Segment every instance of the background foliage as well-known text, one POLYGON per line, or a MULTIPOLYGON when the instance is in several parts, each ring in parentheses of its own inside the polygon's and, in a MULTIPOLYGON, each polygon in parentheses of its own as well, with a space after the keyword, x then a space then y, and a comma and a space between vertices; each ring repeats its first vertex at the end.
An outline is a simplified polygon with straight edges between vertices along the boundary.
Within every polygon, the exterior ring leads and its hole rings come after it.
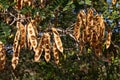
POLYGON ((40 80, 44 79, 46 80, 50 79, 59 80, 119 80, 120 76, 120 24, 120 2, 119 0, 114 4, 113 5, 112 0, 62 0, 45 0, 45 4, 40 4, 40 0, 33 0, 33 5, 35 6, 31 6, 25 5, 21 10, 17 11, 15 7, 16 3, 14 0, 0 0, 0 40, 5 43, 5 47, 7 54, 7 63, 5 67, 5 70, 0 71, 0 80, 17 80, 15 79, 22 80, 40 80), (14 21, 15 17, 17 17, 17 13, 20 13, 25 15, 29 17, 24 19, 24 24, 32 18, 36 19, 37 21, 37 26, 39 33, 43 33, 45 29, 52 25, 54 25, 56 28, 64 30, 60 33, 63 44, 64 49, 64 53, 60 55, 60 61, 59 65, 57 65, 51 60, 50 62, 46 63, 42 55, 41 62, 37 63, 33 62, 33 52, 25 49, 21 50, 19 64, 18 64, 16 69, 14 71, 11 67, 12 50, 11 49, 13 43, 14 37, 16 30, 16 21, 14 21), (106 31, 109 27, 112 31, 112 42, 109 48, 107 49, 103 48, 103 53, 104 57, 100 59, 97 59, 97 58, 90 49, 85 50, 83 54, 79 54, 79 50, 75 40, 69 36, 69 33, 73 34, 72 33, 73 27, 76 20, 77 13, 82 9, 87 10, 87 8, 95 8, 98 13, 103 15, 106 25, 106 31), (68 33, 65 33, 66 30, 68 30, 68 33))

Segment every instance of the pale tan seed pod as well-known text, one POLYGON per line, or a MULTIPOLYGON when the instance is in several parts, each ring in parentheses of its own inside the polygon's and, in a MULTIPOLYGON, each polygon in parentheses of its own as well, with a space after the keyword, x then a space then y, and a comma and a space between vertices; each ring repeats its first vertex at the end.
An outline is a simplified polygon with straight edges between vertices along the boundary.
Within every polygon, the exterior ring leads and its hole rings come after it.
POLYGON ((91 37, 90 45, 93 47, 96 47, 97 43, 98 45, 99 40, 98 39, 97 32, 93 31, 91 37))
POLYGON ((4 45, 0 40, 0 70, 3 70, 6 62, 6 53, 5 52, 4 45))
POLYGON ((111 37, 112 33, 109 29, 108 32, 106 42, 106 48, 108 49, 110 47, 111 41, 111 37))
POLYGON ((59 52, 55 43, 53 43, 53 54, 55 62, 57 65, 59 62, 59 53, 58 55, 59 52))
POLYGON ((87 23, 85 23, 89 26, 92 26, 93 24, 93 9, 89 8, 91 9, 88 9, 86 16, 87 16, 87 20, 86 18, 87 23))
POLYGON ((37 47, 37 34, 36 36, 35 31, 31 22, 30 22, 27 27, 28 34, 27 37, 29 40, 29 44, 30 42, 31 46, 33 48, 34 52, 37 47))
POLYGON ((38 35, 38 31, 36 26, 37 24, 38 23, 34 20, 31 20, 31 22, 33 26, 36 36, 38 35))
POLYGON ((19 43, 20 37, 20 29, 17 29, 17 31, 14 39, 13 48, 14 53, 15 52, 17 47, 19 43))
POLYGON ((34 60, 36 62, 38 62, 42 54, 44 46, 44 40, 45 36, 44 33, 40 40, 38 45, 35 51, 34 60))
POLYGON ((79 13, 77 16, 77 20, 75 24, 73 33, 76 40, 78 41, 78 40, 80 36, 80 34, 81 30, 80 32, 82 22, 81 15, 79 13))
POLYGON ((80 26, 76 24, 78 24, 77 22, 74 27, 74 29, 73 33, 76 40, 78 41, 78 40, 80 36, 80 26))
POLYGON ((100 22, 99 20, 100 24, 100 35, 103 39, 104 38, 105 30, 105 25, 104 20, 102 14, 100 17, 100 22))
POLYGON ((50 59, 50 35, 48 33, 44 33, 45 38, 44 39, 44 44, 45 56, 44 57, 47 63, 50 59))
POLYGON ((54 40, 58 49, 61 53, 63 53, 63 49, 62 42, 60 38, 59 34, 55 28, 52 28, 52 31, 54 36, 54 40))
POLYGON ((16 7, 18 10, 22 9, 23 5, 23 0, 15 0, 13 1, 17 3, 16 7))
POLYGON ((18 63, 19 59, 20 47, 20 46, 19 44, 13 54, 12 61, 12 65, 13 69, 15 69, 18 63))
POLYGON ((117 1, 118 0, 112 0, 112 4, 115 5, 117 1))
POLYGON ((81 17, 82 23, 82 27, 81 28, 85 29, 86 25, 86 14, 84 10, 81 10, 79 13, 79 14, 81 17))
POLYGON ((20 35, 21 33, 20 40, 20 45, 22 49, 26 44, 26 29, 24 28, 26 28, 21 22, 20 24, 20 35))

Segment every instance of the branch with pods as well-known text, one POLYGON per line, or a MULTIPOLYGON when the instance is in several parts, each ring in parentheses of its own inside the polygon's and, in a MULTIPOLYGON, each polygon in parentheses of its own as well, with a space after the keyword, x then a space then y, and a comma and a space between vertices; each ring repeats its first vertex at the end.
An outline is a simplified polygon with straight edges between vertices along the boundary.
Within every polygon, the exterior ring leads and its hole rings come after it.
MULTIPOLYGON (((98 14, 98 12, 95 16, 94 13, 95 9, 91 9, 91 8, 86 11, 88 12, 86 12, 83 10, 80 11, 77 16, 77 19, 74 25, 74 29, 73 30, 68 28, 69 29, 63 30, 53 27, 50 28, 50 31, 48 31, 46 30, 40 38, 40 40, 38 40, 38 32, 36 24, 36 21, 31 19, 26 25, 23 25, 20 19, 23 19, 21 15, 23 14, 18 13, 18 17, 17 18, 11 13, 9 14, 15 18, 15 20, 10 24, 12 25, 15 21, 16 23, 16 25, 17 31, 15 35, 13 46, 13 51, 14 51, 12 59, 12 66, 14 70, 19 62, 19 54, 21 49, 25 47, 29 49, 34 51, 34 60, 35 62, 39 62, 41 56, 44 50, 44 53, 45 51, 44 57, 47 63, 48 62, 49 62, 51 58, 51 53, 53 53, 55 63, 58 64, 59 62, 59 53, 63 53, 63 45, 60 36, 59 32, 62 32, 66 34, 70 34, 68 35, 73 38, 79 45, 80 53, 84 52, 83 51, 83 49, 87 42, 94 51, 95 53, 98 57, 102 55, 102 45, 104 42, 103 40, 105 36, 104 37, 105 31, 105 25, 104 20, 101 15, 98 14), (51 42, 51 38, 53 38, 53 42, 51 42), (72 31, 73 33, 73 34, 71 33, 72 31)), ((0 65, 0 69, 4 69, 4 67, 6 59, 6 55, 3 46, 4 48, 4 44, 1 41, 0 44, 0 60, 1 64, 0 65)), ((16 8, 19 12, 20 9, 22 9, 23 5, 29 4, 30 7, 32 4, 32 2, 28 0, 15 0, 17 3, 16 8)), ((111 37, 112 33, 109 29, 108 32, 108 34, 106 40, 106 48, 108 49, 111 43, 111 37)), ((44 2, 41 0, 41 4, 42 3, 44 4, 40 6, 43 8, 45 6, 44 2)))

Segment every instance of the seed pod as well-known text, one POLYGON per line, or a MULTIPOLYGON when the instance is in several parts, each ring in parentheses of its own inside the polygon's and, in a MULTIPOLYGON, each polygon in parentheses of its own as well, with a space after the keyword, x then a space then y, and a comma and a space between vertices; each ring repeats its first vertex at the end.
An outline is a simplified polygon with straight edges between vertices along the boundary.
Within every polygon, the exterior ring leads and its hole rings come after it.
POLYGON ((19 59, 20 47, 20 46, 19 44, 13 54, 12 62, 12 66, 14 70, 15 69, 18 63, 19 59))
POLYGON ((4 45, 0 40, 0 70, 3 70, 6 62, 6 53, 5 52, 4 45))
POLYGON ((14 53, 15 52, 19 43, 20 35, 20 30, 18 28, 14 39, 13 48, 14 53))
POLYGON ((38 35, 38 31, 36 26, 37 22, 35 20, 31 20, 31 22, 32 24, 36 35, 38 35))
POLYGON ((81 17, 82 23, 82 27, 80 28, 85 29, 86 25, 86 12, 85 14, 84 10, 81 10, 79 14, 81 17))
POLYGON ((45 37, 44 40, 44 44, 45 56, 44 57, 47 62, 50 60, 50 35, 48 33, 44 33, 45 37))
POLYGON ((57 65, 59 62, 59 56, 58 52, 59 52, 55 43, 53 43, 53 54, 55 62, 57 65))
POLYGON ((35 51, 34 60, 36 62, 38 62, 42 54, 44 45, 44 40, 45 36, 44 33, 40 40, 38 45, 35 51))
POLYGON ((15 0, 13 1, 17 2, 16 8, 19 10, 22 9, 23 4, 23 0, 15 0))
POLYGON ((54 40, 58 49, 61 53, 63 53, 63 49, 62 42, 60 38, 59 34, 55 28, 52 28, 52 31, 54 36, 54 40))
POLYGON ((91 39, 90 44, 92 47, 96 47, 96 46, 98 43, 99 42, 97 34, 94 30, 91 36, 91 39))
POLYGON ((20 43, 21 48, 23 48, 25 46, 26 42, 26 28, 25 30, 26 27, 22 24, 20 22, 20 32, 21 36, 20 43))
POLYGON ((111 43, 111 37, 112 33, 109 29, 108 32, 106 42, 106 48, 108 49, 111 43))
POLYGON ((36 38, 37 34, 36 36, 35 31, 31 22, 30 22, 27 27, 28 34, 27 39, 28 37, 29 43, 32 45, 29 47, 32 47, 34 51, 35 51, 35 50, 37 46, 37 36, 36 38))
POLYGON ((112 4, 115 5, 117 1, 118 0, 112 0, 112 4))
POLYGON ((82 23, 80 14, 78 14, 76 24, 75 22, 74 31, 73 33, 76 40, 78 41, 78 40, 80 36, 80 28, 82 23))

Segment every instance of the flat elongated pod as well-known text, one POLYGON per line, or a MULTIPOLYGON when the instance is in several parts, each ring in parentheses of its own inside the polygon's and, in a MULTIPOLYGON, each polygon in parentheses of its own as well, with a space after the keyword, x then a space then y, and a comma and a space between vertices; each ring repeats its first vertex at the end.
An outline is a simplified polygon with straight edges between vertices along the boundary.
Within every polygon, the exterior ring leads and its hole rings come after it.
POLYGON ((58 49, 61 53, 63 53, 63 49, 62 42, 60 38, 59 34, 55 28, 52 28, 52 31, 54 36, 54 40, 58 49))
POLYGON ((108 49, 111 43, 111 37, 112 33, 109 29, 108 32, 106 42, 106 48, 108 49))
POLYGON ((3 70, 6 62, 6 53, 5 52, 4 45, 0 40, 0 70, 3 70))
POLYGON ((44 40, 44 44, 45 56, 44 57, 47 62, 50 60, 50 35, 48 33, 44 33, 45 37, 44 40))
POLYGON ((15 52, 19 43, 20 35, 20 29, 18 28, 16 33, 15 36, 13 46, 13 51, 15 52))
POLYGON ((34 52, 37 46, 37 37, 35 33, 35 31, 31 22, 30 22, 27 27, 28 34, 27 37, 28 38, 32 48, 33 48, 34 52))
POLYGON ((91 37, 90 45, 93 47, 97 47, 96 46, 98 43, 99 42, 97 34, 95 31, 93 31, 91 37))
POLYGON ((22 49, 25 45, 26 43, 26 29, 24 28, 26 28, 21 22, 20 25, 20 36, 21 34, 20 39, 20 45, 22 49))
POLYGON ((38 45, 35 51, 34 60, 36 62, 38 62, 42 54, 44 45, 44 40, 45 36, 44 33, 40 40, 38 45))
POLYGON ((14 53, 13 54, 12 61, 12 65, 13 69, 15 69, 18 63, 19 59, 20 47, 20 45, 18 45, 14 53))
POLYGON ((55 43, 53 43, 53 54, 55 62, 57 65, 59 62, 59 53, 58 55, 59 52, 55 43))
POLYGON ((76 40, 78 41, 78 40, 80 36, 80 30, 81 22, 76 22, 75 24, 73 33, 76 40))
POLYGON ((38 35, 38 31, 36 25, 37 22, 35 20, 31 20, 31 22, 33 26, 36 36, 38 35))

